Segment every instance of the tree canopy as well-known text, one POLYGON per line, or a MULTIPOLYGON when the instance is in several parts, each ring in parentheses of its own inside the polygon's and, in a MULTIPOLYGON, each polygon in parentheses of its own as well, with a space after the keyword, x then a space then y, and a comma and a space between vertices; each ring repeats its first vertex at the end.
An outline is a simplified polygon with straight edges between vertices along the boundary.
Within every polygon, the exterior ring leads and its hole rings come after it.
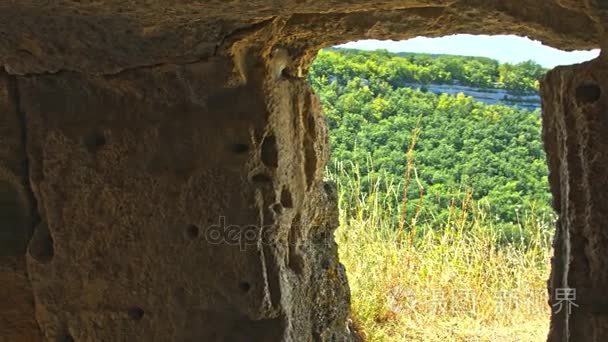
POLYGON ((311 80, 321 80, 323 76, 329 77, 342 85, 356 77, 372 82, 376 80, 382 80, 394 87, 404 86, 409 83, 428 84, 460 84, 473 87, 505 89, 517 93, 535 93, 538 89, 538 81, 548 71, 533 61, 528 61, 517 64, 501 64, 496 60, 480 57, 402 53, 398 54, 390 53, 385 50, 367 51, 344 49, 320 50, 311 72, 311 80))
MULTIPOLYGON (((329 167, 331 172, 337 172, 338 163, 345 172, 358 172, 362 175, 361 186, 364 190, 370 187, 373 176, 382 173, 399 181, 403 179, 407 161, 406 153, 411 144, 414 132, 419 131, 414 151, 414 161, 417 174, 425 193, 425 206, 434 206, 436 212, 442 212, 455 200, 463 200, 463 194, 468 193, 477 204, 487 206, 498 222, 509 224, 517 221, 519 213, 524 210, 533 211, 544 216, 551 212, 547 177, 548 173, 541 137, 540 110, 530 111, 504 105, 486 105, 462 94, 452 96, 445 94, 438 95, 402 86, 411 82, 452 84, 456 82, 478 87, 496 87, 523 92, 538 92, 538 80, 546 71, 532 61, 516 65, 502 64, 487 58, 409 54, 392 54, 385 51, 370 52, 340 49, 320 52, 310 71, 310 82, 320 98, 330 131, 333 161, 329 167)), ((407 190, 414 202, 419 197, 420 186, 412 182, 407 190)), ((442 217, 428 216, 424 220, 436 220, 442 217)))

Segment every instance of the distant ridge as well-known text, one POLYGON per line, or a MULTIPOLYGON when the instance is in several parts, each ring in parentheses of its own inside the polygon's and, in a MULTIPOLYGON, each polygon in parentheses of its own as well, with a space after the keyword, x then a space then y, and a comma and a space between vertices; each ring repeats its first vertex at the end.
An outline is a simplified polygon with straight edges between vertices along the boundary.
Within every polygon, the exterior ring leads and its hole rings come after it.
POLYGON ((479 56, 473 56, 453 54, 436 54, 430 53, 408 52, 391 52, 385 49, 367 50, 351 48, 337 47, 330 47, 322 49, 328 51, 334 51, 352 53, 365 52, 369 52, 374 53, 379 52, 386 53, 392 55, 401 57, 416 56, 428 56, 433 58, 450 57, 454 57, 475 59, 495 62, 500 63, 498 60, 492 58, 479 56))
POLYGON ((396 88, 404 87, 420 89, 438 94, 445 93, 453 95, 462 93, 486 104, 502 104, 530 110, 541 109, 541 101, 538 95, 539 81, 548 70, 533 61, 528 61, 516 64, 502 63, 492 58, 484 57, 408 52, 392 52, 382 49, 372 51, 338 47, 331 47, 320 51, 315 64, 322 63, 324 65, 316 71, 313 67, 313 72, 322 72, 329 79, 345 86, 352 78, 359 78, 367 82, 373 80, 385 82, 396 88))

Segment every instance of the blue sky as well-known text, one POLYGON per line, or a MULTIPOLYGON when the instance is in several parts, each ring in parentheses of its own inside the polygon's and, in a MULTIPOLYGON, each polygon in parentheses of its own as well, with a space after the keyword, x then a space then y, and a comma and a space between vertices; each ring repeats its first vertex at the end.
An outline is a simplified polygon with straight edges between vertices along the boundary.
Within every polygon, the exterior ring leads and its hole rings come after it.
POLYGON ((392 52, 419 52, 437 54, 447 54, 471 56, 481 56, 493 58, 501 62, 516 63, 528 60, 533 60, 547 68, 552 68, 558 65, 564 65, 580 63, 594 58, 598 56, 600 50, 566 52, 541 44, 540 42, 521 37, 510 35, 489 36, 485 35, 466 35, 462 34, 435 38, 419 37, 404 41, 392 41, 364 40, 340 45, 340 47, 354 48, 368 50, 385 49, 392 52))

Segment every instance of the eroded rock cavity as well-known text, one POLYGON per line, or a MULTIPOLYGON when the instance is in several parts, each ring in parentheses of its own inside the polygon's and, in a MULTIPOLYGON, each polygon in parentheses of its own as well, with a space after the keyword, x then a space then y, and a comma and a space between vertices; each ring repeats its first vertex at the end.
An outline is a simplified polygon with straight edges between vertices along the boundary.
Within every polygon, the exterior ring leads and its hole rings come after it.
MULTIPOLYGON (((602 46, 608 6, 602 1, 466 1, 462 0, 362 1, 172 1, 139 3, 110 0, 91 2, 61 0, 52 2, 25 1, 0 3, 0 171, 0 336, 7 341, 347 341, 356 339, 348 325, 350 293, 332 235, 338 220, 334 187, 323 181, 323 170, 328 158, 327 132, 322 114, 305 78, 308 65, 319 47, 360 38, 403 38, 454 33, 515 33, 531 36, 561 48, 588 48, 602 46)), ((545 134, 555 205, 560 217, 550 288, 580 287, 581 310, 553 316, 550 341, 605 341, 608 337, 605 288, 608 284, 606 225, 607 170, 606 63, 602 57, 592 63, 553 71, 543 83, 545 134)))

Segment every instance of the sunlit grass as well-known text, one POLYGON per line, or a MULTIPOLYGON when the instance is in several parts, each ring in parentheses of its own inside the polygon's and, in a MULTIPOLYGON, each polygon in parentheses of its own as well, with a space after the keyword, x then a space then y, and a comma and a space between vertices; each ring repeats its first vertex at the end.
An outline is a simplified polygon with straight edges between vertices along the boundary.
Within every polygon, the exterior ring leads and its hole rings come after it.
POLYGON ((544 341, 548 331, 550 308, 547 304, 546 282, 548 278, 551 251, 550 238, 553 229, 540 219, 522 212, 516 228, 526 235, 526 240, 505 240, 503 231, 488 216, 485 210, 472 200, 458 206, 454 203, 449 209, 449 216, 438 226, 430 227, 426 224, 415 222, 415 217, 405 217, 405 224, 395 222, 395 217, 401 217, 400 209, 392 209, 395 197, 403 196, 397 182, 377 176, 372 183, 371 192, 361 192, 359 173, 329 175, 338 184, 341 225, 336 234, 341 258, 346 267, 352 294, 352 318, 369 341, 544 341))

